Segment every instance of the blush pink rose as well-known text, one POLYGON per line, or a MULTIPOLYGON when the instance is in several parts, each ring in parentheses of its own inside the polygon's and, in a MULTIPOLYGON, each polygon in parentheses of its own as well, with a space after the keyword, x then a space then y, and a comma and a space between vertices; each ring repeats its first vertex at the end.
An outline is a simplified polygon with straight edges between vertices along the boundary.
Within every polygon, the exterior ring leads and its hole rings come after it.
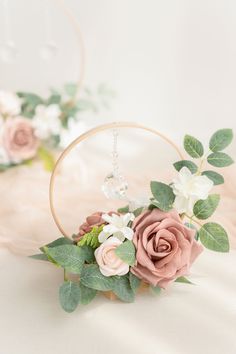
POLYGON ((195 230, 185 227, 177 212, 173 210, 169 212, 164 212, 158 209, 151 210, 143 213, 135 219, 133 223, 134 235, 133 241, 136 248, 136 264, 131 270, 137 277, 154 286, 158 286, 164 288, 171 282, 177 278, 188 274, 191 265, 199 254, 202 252, 203 248, 195 239, 195 230))
POLYGON ((104 276, 112 276, 117 275, 121 276, 127 274, 129 271, 129 265, 121 260, 115 253, 115 249, 122 244, 122 241, 121 241, 115 237, 110 237, 95 250, 95 257, 101 272, 104 276))
POLYGON ((17 162, 23 160, 29 159, 35 156, 39 146, 39 142, 38 138, 34 135, 34 131, 30 121, 25 118, 17 117, 19 118, 9 119, 7 120, 4 126, 3 136, 2 138, 3 144, 9 156, 13 161, 17 162))

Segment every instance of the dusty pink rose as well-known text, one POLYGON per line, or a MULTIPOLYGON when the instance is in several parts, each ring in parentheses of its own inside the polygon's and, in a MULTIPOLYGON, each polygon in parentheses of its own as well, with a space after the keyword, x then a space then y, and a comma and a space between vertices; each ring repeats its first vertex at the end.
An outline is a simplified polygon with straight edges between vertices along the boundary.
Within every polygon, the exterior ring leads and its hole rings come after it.
POLYGON ((34 131, 30 121, 25 118, 17 117, 19 118, 9 119, 7 120, 4 126, 4 130, 2 140, 3 140, 3 144, 10 158, 14 161, 19 161, 29 159, 35 156, 39 145, 39 141, 34 134, 34 131))
MULTIPOLYGON (((79 232, 77 236, 74 240, 77 242, 87 233, 89 233, 92 229, 93 227, 108 224, 102 219, 102 215, 105 213, 103 212, 95 212, 86 218, 86 220, 79 228, 79 232)), ((116 214, 117 214, 116 212, 112 212, 112 211, 107 214, 111 215, 115 213, 116 214)))
POLYGON ((133 242, 136 248, 136 264, 131 270, 137 277, 155 286, 157 285, 163 288, 178 277, 188 274, 191 265, 198 255, 202 252, 203 248, 195 239, 195 231, 184 226, 177 212, 176 211, 164 212, 158 209, 152 209, 154 210, 145 212, 135 219, 133 224, 134 234, 133 242))
POLYGON ((112 276, 117 275, 121 276, 127 274, 129 271, 129 265, 121 260, 115 253, 115 249, 122 244, 122 241, 115 237, 110 237, 95 250, 95 257, 101 272, 104 276, 112 276))

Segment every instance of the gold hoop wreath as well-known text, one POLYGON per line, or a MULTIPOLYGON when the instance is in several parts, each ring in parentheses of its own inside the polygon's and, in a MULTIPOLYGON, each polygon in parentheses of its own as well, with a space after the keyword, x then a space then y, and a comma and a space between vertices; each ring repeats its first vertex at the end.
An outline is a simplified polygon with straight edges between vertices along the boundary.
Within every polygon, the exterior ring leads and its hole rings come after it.
POLYGON ((55 207, 54 198, 55 184, 55 180, 60 167, 62 163, 66 156, 70 153, 73 148, 88 138, 96 135, 107 130, 121 128, 134 128, 143 130, 153 134, 160 138, 168 144, 176 151, 182 161, 183 156, 180 150, 176 144, 170 139, 158 131, 154 129, 141 125, 137 123, 127 122, 114 122, 107 124, 101 125, 89 130, 81 135, 72 142, 62 153, 58 159, 56 163, 53 171, 51 176, 49 190, 49 199, 51 212, 56 225, 63 236, 70 239, 70 235, 66 232, 61 223, 57 214, 55 207))

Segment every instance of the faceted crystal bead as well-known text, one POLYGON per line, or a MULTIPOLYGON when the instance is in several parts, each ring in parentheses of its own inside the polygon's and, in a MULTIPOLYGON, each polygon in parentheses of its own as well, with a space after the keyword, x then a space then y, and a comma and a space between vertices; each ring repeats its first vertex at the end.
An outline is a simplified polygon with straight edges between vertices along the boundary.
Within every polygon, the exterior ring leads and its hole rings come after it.
POLYGON ((125 180, 124 177, 118 174, 119 175, 116 175, 112 173, 108 174, 110 175, 107 175, 102 186, 102 190, 107 199, 122 199, 126 196, 126 192, 128 188, 128 184, 125 180))

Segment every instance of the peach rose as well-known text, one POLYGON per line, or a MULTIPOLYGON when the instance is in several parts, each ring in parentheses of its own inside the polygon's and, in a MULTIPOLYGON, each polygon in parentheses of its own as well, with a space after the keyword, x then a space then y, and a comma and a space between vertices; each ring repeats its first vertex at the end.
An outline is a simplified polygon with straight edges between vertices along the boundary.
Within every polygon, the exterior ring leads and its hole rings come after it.
POLYGON ((138 277, 155 286, 159 286, 165 288, 168 284, 177 278, 188 274, 191 265, 198 255, 202 252, 203 248, 195 239, 195 230, 185 227, 177 212, 173 210, 167 213, 157 209, 143 213, 135 219, 133 223, 134 235, 133 241, 136 248, 136 264, 130 271, 138 277))
POLYGON ((35 156, 39 145, 39 141, 34 134, 34 130, 29 119, 18 117, 16 118, 7 120, 4 126, 3 136, 2 138, 4 146, 9 156, 13 161, 17 162, 23 160, 29 159, 35 156))
POLYGON ((110 237, 95 250, 95 257, 100 269, 101 273, 105 276, 112 276, 117 275, 121 276, 127 274, 129 271, 129 265, 121 260, 115 253, 115 249, 120 245, 122 244, 122 241, 121 241, 115 237, 110 237))

